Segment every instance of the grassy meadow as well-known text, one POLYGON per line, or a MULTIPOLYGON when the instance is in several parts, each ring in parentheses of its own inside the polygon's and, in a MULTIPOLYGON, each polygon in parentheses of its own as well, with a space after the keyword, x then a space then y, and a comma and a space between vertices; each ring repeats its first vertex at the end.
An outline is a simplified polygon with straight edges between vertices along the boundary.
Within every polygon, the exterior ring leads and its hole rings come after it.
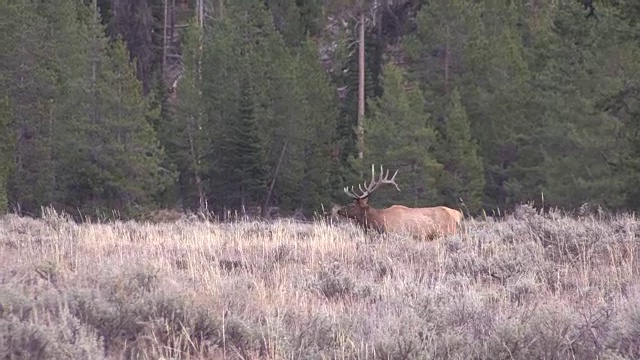
POLYGON ((119 222, 78 224, 51 210, 40 220, 9 215, 0 218, 0 359, 631 359, 640 357, 640 230, 640 222, 630 215, 602 218, 596 216, 572 217, 553 212, 543 216, 532 211, 500 220, 467 220, 465 233, 431 242, 420 242, 396 236, 366 236, 352 224, 317 222, 310 225, 291 221, 218 223, 185 219, 166 223, 119 222))

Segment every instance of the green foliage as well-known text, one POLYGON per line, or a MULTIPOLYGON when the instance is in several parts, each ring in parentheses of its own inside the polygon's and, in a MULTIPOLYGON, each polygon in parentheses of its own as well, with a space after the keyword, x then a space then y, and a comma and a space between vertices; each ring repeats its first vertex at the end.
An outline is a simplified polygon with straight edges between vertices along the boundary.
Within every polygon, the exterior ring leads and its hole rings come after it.
POLYGON ((136 76, 136 69, 129 61, 129 54, 123 42, 118 40, 108 47, 96 13, 78 2, 58 1, 27 6, 16 5, 12 7, 16 29, 10 35, 7 56, 9 100, 12 107, 10 129, 17 137, 14 169, 9 180, 9 200, 17 207, 31 213, 37 212, 42 205, 54 204, 60 207, 92 212, 96 208, 125 211, 153 206, 153 196, 166 186, 169 180, 161 171, 159 165, 163 157, 152 127, 147 121, 148 105, 136 76))
POLYGON ((151 89, 147 97, 148 106, 146 118, 148 123, 151 125, 162 148, 165 154, 161 166, 163 172, 171 178, 170 184, 159 191, 154 198, 154 203, 157 203, 161 208, 171 207, 175 204, 180 202, 180 196, 178 190, 178 180, 179 174, 177 170, 177 165, 167 148, 171 137, 177 135, 168 131, 173 123, 175 116, 175 112, 169 101, 169 93, 158 71, 155 81, 151 84, 151 89))
MULTIPOLYGON (((308 215, 321 207, 343 201, 342 187, 357 182, 372 162, 400 170, 401 192, 386 190, 375 201, 386 204, 459 206, 460 197, 469 210, 511 208, 519 202, 546 200, 544 205, 576 208, 586 201, 614 209, 639 209, 640 107, 637 100, 640 87, 640 7, 633 1, 602 2, 596 6, 597 19, 589 18, 581 2, 514 2, 453 0, 382 2, 374 22, 367 8, 365 160, 355 159, 358 75, 358 45, 354 24, 360 4, 359 0, 305 1, 262 0, 216 1, 207 12, 204 26, 170 27, 164 40, 164 6, 160 0, 141 0, 130 8, 125 1, 5 1, 0 1, 0 85, 0 212, 12 208, 35 215, 44 204, 87 213, 101 208, 133 212, 156 207, 210 208, 214 210, 263 205, 280 207, 283 214, 297 209, 308 215), (169 94, 167 83, 179 47, 182 67, 176 91, 169 94), (165 40, 169 46, 169 74, 159 72, 165 40), (266 200, 269 184, 274 189, 266 200), (105 10, 102 18, 95 7, 105 10)), ((182 25, 193 9, 176 8, 176 25, 182 25)))
POLYGON ((614 117, 623 123, 617 135, 623 140, 623 148, 610 158, 604 158, 603 160, 609 162, 613 170, 612 175, 620 179, 622 189, 621 193, 623 197, 622 205, 629 209, 640 209, 640 191, 638 187, 640 180, 640 65, 636 60, 640 54, 640 49, 629 46, 627 51, 622 57, 615 60, 623 65, 629 71, 626 71, 627 77, 616 92, 608 94, 601 105, 607 110, 607 114, 614 117))
MULTIPOLYGON (((341 159, 345 180, 353 179, 363 165, 356 160, 357 152, 356 146, 357 140, 356 134, 358 114, 359 55, 359 46, 358 33, 347 33, 346 57, 343 61, 340 71, 335 80, 343 93, 339 106, 340 114, 336 127, 336 141, 341 149, 341 159)), ((366 27, 365 32, 365 114, 369 113, 369 105, 371 100, 381 96, 383 92, 382 80, 383 54, 383 45, 372 29, 366 27)), ((355 21, 349 21, 349 28, 356 29, 355 21)))
POLYGON ((408 36, 405 40, 411 78, 420 84, 427 100, 426 109, 433 117, 432 123, 438 134, 438 142, 435 153, 437 161, 444 166, 444 172, 438 178, 437 185, 440 203, 459 208, 461 199, 470 211, 475 212, 482 204, 485 181, 481 152, 471 131, 475 128, 473 118, 469 118, 464 102, 467 93, 479 96, 484 95, 486 84, 476 78, 470 79, 465 77, 483 75, 492 68, 489 63, 492 55, 486 47, 489 43, 483 36, 488 30, 480 20, 480 15, 484 9, 482 4, 470 3, 463 1, 436 1, 423 7, 416 17, 418 27, 415 34, 408 36), (474 67, 477 72, 468 73, 464 70, 474 67))
POLYGON ((483 7, 482 12, 487 21, 478 25, 478 33, 473 35, 473 40, 465 47, 464 56, 471 72, 462 75, 460 89, 463 95, 461 98, 470 121, 473 137, 477 140, 485 171, 485 195, 483 205, 488 208, 511 206, 525 199, 534 199, 539 197, 543 175, 541 169, 543 158, 541 154, 539 135, 542 128, 539 109, 533 103, 531 98, 532 90, 530 65, 527 60, 527 50, 523 39, 531 35, 526 28, 519 31, 519 24, 526 21, 520 8, 516 5, 502 6, 493 5, 483 7))
MULTIPOLYGON (((401 189, 400 193, 393 187, 384 191, 388 196, 376 196, 387 200, 386 205, 399 202, 409 206, 431 206, 437 198, 437 190, 434 185, 442 170, 442 166, 435 161, 436 137, 428 115, 423 110, 423 95, 417 86, 407 81, 404 71, 391 63, 387 63, 384 68, 382 85, 385 91, 381 98, 373 100, 370 106, 371 111, 368 120, 365 140, 366 150, 366 163, 382 165, 392 171, 399 170, 397 181, 401 189)), ((379 174, 379 166, 375 169, 379 174)))
POLYGON ((251 82, 243 78, 240 85, 239 104, 239 116, 234 123, 230 124, 224 144, 224 152, 223 169, 226 173, 226 187, 231 195, 228 204, 235 208, 243 208, 248 203, 258 203, 265 195, 267 175, 264 147, 260 136, 258 123, 255 113, 254 95, 251 82))
POLYGON ((287 0, 266 0, 266 4, 272 14, 275 27, 282 36, 288 47, 296 47, 302 45, 305 41, 307 37, 316 36, 321 32, 324 19, 322 19, 323 11, 322 1, 318 0, 297 0, 293 1, 287 0))
POLYGON ((8 5, 8 11, 3 11, 6 17, 3 39, 2 64, 3 80, 8 90, 12 116, 10 130, 16 137, 15 160, 15 168, 8 182, 9 201, 19 208, 32 213, 37 213, 38 205, 50 202, 53 196, 51 181, 54 173, 51 150, 52 132, 54 128, 50 126, 60 78, 55 75, 58 70, 56 62, 59 58, 56 52, 57 48, 51 45, 51 35, 49 19, 35 11, 34 7, 22 5, 8 5))
POLYGON ((202 93, 206 94, 204 132, 209 134, 207 164, 211 203, 216 209, 235 208, 241 204, 236 200, 246 198, 248 205, 261 205, 267 194, 263 185, 275 181, 273 193, 268 205, 277 204, 285 210, 304 209, 307 213, 329 202, 330 189, 328 185, 330 170, 329 151, 335 127, 335 97, 317 59, 317 49, 311 42, 305 41, 292 49, 288 49, 282 36, 275 30, 270 13, 257 2, 248 1, 230 6, 225 17, 214 21, 214 30, 205 35, 205 48, 203 56, 202 93), (250 179, 243 179, 247 184, 240 186, 239 177, 254 173, 258 177, 255 184, 249 184, 250 179), (242 156, 245 169, 238 169, 238 162, 242 156), (263 159, 260 167, 265 171, 257 171, 259 157, 263 159), (252 155, 235 153, 240 148, 252 155), (243 187, 252 188, 248 197, 243 187))
POLYGON ((625 75, 632 73, 626 59, 631 49, 637 49, 637 44, 630 44, 633 32, 615 7, 602 6, 599 10, 599 20, 587 19, 579 3, 562 3, 555 7, 545 4, 527 7, 516 4, 486 3, 472 5, 460 0, 449 4, 437 1, 424 6, 417 16, 418 29, 415 34, 405 38, 410 74, 421 83, 428 101, 427 111, 437 114, 445 113, 451 89, 457 89, 469 122, 471 137, 478 140, 478 155, 483 161, 483 174, 477 179, 477 185, 484 180, 482 205, 490 207, 509 207, 518 202, 540 199, 544 192, 546 204, 572 208, 589 201, 615 208, 621 205, 625 196, 625 172, 614 159, 626 152, 627 145, 619 141, 625 122, 604 109, 601 104, 625 91, 625 75))
POLYGON ((158 136, 165 149, 169 163, 177 169, 178 177, 175 190, 178 203, 189 209, 197 209, 204 205, 200 203, 201 192, 206 191, 202 177, 208 171, 207 163, 204 159, 210 147, 208 128, 205 127, 203 90, 202 85, 202 67, 203 55, 201 49, 202 31, 192 23, 184 34, 183 56, 184 70, 175 92, 179 95, 174 106, 168 105, 166 107, 175 110, 163 117, 164 121, 158 128, 158 136))
POLYGON ((432 102, 439 100, 435 105, 441 110, 448 101, 448 97, 457 84, 465 69, 465 48, 483 49, 477 44, 481 39, 482 30, 481 15, 482 4, 460 0, 447 1, 443 0, 438 0, 423 6, 416 16, 417 29, 415 33, 406 37, 405 42, 408 63, 412 78, 418 82, 432 102))
POLYGON ((13 151, 14 145, 10 134, 9 121, 11 117, 8 98, 6 96, 4 99, 0 99, 0 214, 5 214, 8 210, 7 181, 8 180, 13 163, 13 151))
MULTIPOLYGON (((611 159, 621 150, 618 138, 622 125, 621 121, 605 113, 596 107, 601 95, 617 91, 624 83, 603 64, 609 63, 620 45, 616 33, 623 27, 608 18, 604 19, 598 25, 583 16, 580 7, 563 3, 553 15, 551 28, 532 50, 534 68, 533 90, 537 95, 535 100, 537 107, 546 109, 547 113, 541 124, 544 130, 540 138, 544 164, 545 179, 543 189, 549 204, 567 207, 576 207, 587 201, 610 207, 619 207, 621 200, 620 178, 611 177, 613 170, 607 159, 611 159)), ((600 15, 605 15, 604 9, 600 15)))
POLYGON ((206 35, 203 62, 202 93, 207 94, 204 111, 206 118, 203 129, 210 137, 206 161, 210 189, 211 205, 216 209, 228 208, 238 210, 240 205, 251 206, 260 205, 266 194, 267 175, 273 169, 279 150, 270 151, 278 147, 272 140, 280 121, 287 113, 276 115, 274 108, 277 104, 276 97, 285 95, 277 90, 289 89, 281 82, 283 73, 275 66, 286 54, 282 40, 276 32, 268 13, 256 2, 248 2, 231 5, 225 17, 214 22, 214 30, 206 35), (259 179, 242 178, 255 172, 259 179), (237 169, 235 161, 243 161, 243 169, 237 169))
POLYGON ((458 201, 462 201, 471 212, 477 211, 481 205, 484 186, 483 166, 476 142, 471 136, 469 120, 457 89, 453 89, 450 102, 445 111, 444 123, 438 127, 437 160, 444 165, 444 174, 441 180, 440 187, 446 203, 453 207, 458 201))
POLYGON ((322 18, 325 13, 323 8, 323 4, 321 0, 295 0, 299 10, 302 32, 304 34, 312 37, 318 35, 322 30, 324 23, 324 19, 322 18))
POLYGON ((90 169, 93 173, 94 189, 91 196, 102 200, 106 206, 125 210, 133 206, 141 206, 145 208, 152 206, 153 196, 162 190, 170 180, 160 167, 163 161, 164 153, 157 141, 155 132, 147 120, 147 104, 142 96, 141 83, 136 79, 135 70, 131 63, 125 45, 120 41, 116 41, 107 48, 100 71, 99 81, 96 87, 97 96, 100 100, 97 105, 99 114, 88 133, 90 139, 89 158, 90 169))
POLYGON ((322 69, 317 59, 317 47, 308 39, 299 48, 295 57, 295 81, 300 93, 300 100, 296 105, 300 107, 300 114, 296 120, 300 122, 301 138, 303 142, 300 146, 301 152, 300 161, 303 165, 301 181, 294 188, 297 206, 309 213, 313 210, 319 210, 321 205, 328 206, 336 195, 341 192, 341 184, 336 178, 335 168, 339 166, 338 159, 332 160, 330 156, 330 151, 335 148, 333 143, 338 115, 337 100, 329 77, 322 69))

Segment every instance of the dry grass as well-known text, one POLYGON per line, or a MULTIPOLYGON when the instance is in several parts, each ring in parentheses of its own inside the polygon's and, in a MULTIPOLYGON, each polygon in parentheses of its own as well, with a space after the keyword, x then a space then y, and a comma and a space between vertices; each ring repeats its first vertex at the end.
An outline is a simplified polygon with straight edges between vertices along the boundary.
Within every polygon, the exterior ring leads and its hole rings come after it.
POLYGON ((589 217, 579 220, 552 214, 545 217, 534 215, 522 220, 467 222, 466 234, 427 243, 396 237, 367 237, 351 225, 242 222, 226 224, 180 220, 174 223, 152 224, 125 222, 106 224, 76 224, 51 211, 41 220, 7 216, 0 219, 0 357, 6 359, 162 359, 509 359, 619 359, 640 357, 640 295, 639 264, 636 254, 640 244, 640 222, 627 215, 604 221, 589 217))

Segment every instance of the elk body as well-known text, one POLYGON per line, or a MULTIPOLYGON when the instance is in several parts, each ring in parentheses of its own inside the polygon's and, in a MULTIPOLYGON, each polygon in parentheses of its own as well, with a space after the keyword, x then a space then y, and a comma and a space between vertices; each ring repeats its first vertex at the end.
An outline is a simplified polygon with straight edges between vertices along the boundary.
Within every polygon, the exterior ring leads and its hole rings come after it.
POLYGON ((364 182, 364 188, 359 184, 360 195, 352 189, 344 188, 345 193, 354 199, 352 203, 337 210, 338 215, 354 220, 367 231, 371 229, 381 233, 392 233, 405 234, 424 239, 433 239, 441 235, 454 234, 458 232, 458 227, 462 221, 463 215, 460 211, 443 206, 419 208, 413 208, 400 205, 396 205, 383 209, 375 209, 368 204, 369 196, 383 184, 393 184, 399 192, 400 190, 394 179, 398 171, 389 179, 389 172, 384 173, 382 166, 379 178, 375 179, 375 170, 372 164, 372 178, 370 183, 364 182))

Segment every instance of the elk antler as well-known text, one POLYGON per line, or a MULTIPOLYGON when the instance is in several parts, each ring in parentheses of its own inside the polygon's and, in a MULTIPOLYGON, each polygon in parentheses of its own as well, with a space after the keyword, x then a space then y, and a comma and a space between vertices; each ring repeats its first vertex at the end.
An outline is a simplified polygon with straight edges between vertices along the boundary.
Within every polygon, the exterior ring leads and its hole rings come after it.
POLYGON ((372 194, 381 184, 393 184, 399 192, 400 190, 398 186, 399 185, 395 182, 395 178, 399 170, 396 170, 391 179, 388 179, 389 172, 388 168, 385 175, 382 165, 380 167, 380 175, 378 180, 376 182, 375 175, 375 169, 372 163, 372 178, 370 183, 364 182, 364 190, 361 184, 358 185, 361 195, 356 194, 353 185, 349 191, 349 187, 344 187, 344 192, 349 196, 355 199, 362 199, 366 198, 372 194))

